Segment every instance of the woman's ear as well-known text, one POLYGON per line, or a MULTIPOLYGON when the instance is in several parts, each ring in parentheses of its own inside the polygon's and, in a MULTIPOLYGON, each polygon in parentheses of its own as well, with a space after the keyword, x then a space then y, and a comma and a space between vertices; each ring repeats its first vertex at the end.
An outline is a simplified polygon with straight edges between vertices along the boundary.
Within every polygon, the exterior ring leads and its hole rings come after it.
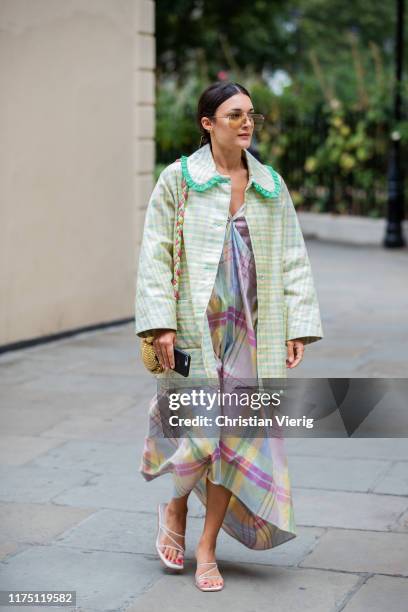
POLYGON ((210 131, 211 129, 211 120, 206 117, 202 117, 201 120, 201 124, 206 131, 210 131))

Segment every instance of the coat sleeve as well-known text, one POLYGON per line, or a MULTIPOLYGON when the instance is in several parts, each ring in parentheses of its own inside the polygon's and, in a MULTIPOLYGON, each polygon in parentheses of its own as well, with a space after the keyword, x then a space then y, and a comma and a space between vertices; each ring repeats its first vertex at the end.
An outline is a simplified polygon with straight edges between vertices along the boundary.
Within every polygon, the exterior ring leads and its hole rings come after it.
POLYGON ((158 179, 150 198, 145 217, 142 239, 139 255, 135 301, 135 332, 137 336, 142 337, 148 335, 153 329, 162 328, 177 330, 176 315, 176 303, 174 295, 172 282, 173 274, 173 248, 176 201, 175 195, 176 185, 171 167, 169 166, 163 170, 158 179))
POLYGON ((286 331, 286 340, 301 339, 306 345, 323 338, 323 334, 319 308, 311 267, 302 232, 294 205, 285 181, 281 178, 282 182, 283 246, 283 276, 286 331))

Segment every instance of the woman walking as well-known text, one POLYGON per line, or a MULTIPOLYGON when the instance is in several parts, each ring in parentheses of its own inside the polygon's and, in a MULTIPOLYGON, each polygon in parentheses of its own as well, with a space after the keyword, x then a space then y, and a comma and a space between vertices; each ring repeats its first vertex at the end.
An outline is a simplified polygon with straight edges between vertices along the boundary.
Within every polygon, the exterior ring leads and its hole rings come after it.
MULTIPOLYGON (((320 315, 310 264, 297 216, 285 180, 270 166, 264 165, 248 151, 254 130, 262 125, 263 117, 255 112, 249 92, 237 83, 216 82, 203 92, 198 102, 197 119, 202 136, 199 148, 190 157, 183 156, 162 171, 151 196, 147 210, 140 253, 135 306, 135 332, 140 337, 153 333, 155 351, 165 371, 157 377, 172 380, 183 378, 174 371, 174 345, 191 354, 190 378, 225 381, 286 377, 286 370, 297 366, 304 356, 304 346, 323 337, 320 315), (188 186, 188 197, 185 209, 178 300, 173 295, 173 248, 175 217, 182 192, 183 177, 188 186)), ((165 566, 182 569, 189 495, 193 489, 207 510, 203 530, 195 551, 197 562, 195 584, 202 590, 221 590, 224 583, 216 561, 217 536, 220 528, 249 548, 260 550, 276 547, 296 536, 290 482, 283 437, 250 438, 236 437, 209 438, 201 437, 167 438, 154 435, 160 426, 157 394, 149 406, 149 427, 139 470, 147 481, 166 473, 172 473, 174 487, 173 498, 158 507, 157 551, 165 566)))

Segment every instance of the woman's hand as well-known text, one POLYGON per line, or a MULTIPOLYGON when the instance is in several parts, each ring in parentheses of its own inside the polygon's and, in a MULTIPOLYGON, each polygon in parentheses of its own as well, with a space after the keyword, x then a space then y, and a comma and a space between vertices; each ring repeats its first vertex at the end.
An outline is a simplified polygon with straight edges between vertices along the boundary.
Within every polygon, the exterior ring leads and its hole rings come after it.
POLYGON ((160 363, 165 369, 169 368, 173 369, 175 365, 174 354, 174 346, 176 338, 176 333, 174 330, 164 329, 154 329, 154 335, 153 346, 160 363))
POLYGON ((293 340, 289 340, 286 342, 287 348, 287 353, 288 357, 286 360, 286 368, 293 368, 297 366, 303 358, 304 350, 304 342, 300 339, 295 339, 293 340))

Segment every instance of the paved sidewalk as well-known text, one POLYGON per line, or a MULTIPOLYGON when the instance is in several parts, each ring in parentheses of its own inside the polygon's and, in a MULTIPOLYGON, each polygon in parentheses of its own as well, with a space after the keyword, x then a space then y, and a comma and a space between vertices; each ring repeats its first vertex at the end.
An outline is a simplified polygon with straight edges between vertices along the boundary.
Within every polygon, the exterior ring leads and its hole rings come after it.
MULTIPOLYGON (((130 324, 0 356, 1 400, 0 421, 0 589, 41 590, 77 590, 77 610, 134 612, 217 611, 231 605, 238 612, 272 609, 276 612, 367 612, 407 612, 408 593, 408 439, 287 439, 286 444, 290 465, 298 537, 271 551, 250 551, 221 531, 216 554, 227 586, 221 593, 201 593, 193 586, 194 566, 193 551, 203 523, 203 508, 193 493, 187 529, 187 561, 184 576, 166 574, 155 555, 156 503, 167 498, 172 488, 169 475, 146 484, 138 470, 147 421, 148 404, 155 390, 155 380, 145 372, 138 358, 139 343, 130 324)), ((289 375, 321 377, 407 377, 408 251, 392 251, 309 242, 308 246, 318 291, 325 335, 324 340, 306 348, 304 362, 289 375)))

